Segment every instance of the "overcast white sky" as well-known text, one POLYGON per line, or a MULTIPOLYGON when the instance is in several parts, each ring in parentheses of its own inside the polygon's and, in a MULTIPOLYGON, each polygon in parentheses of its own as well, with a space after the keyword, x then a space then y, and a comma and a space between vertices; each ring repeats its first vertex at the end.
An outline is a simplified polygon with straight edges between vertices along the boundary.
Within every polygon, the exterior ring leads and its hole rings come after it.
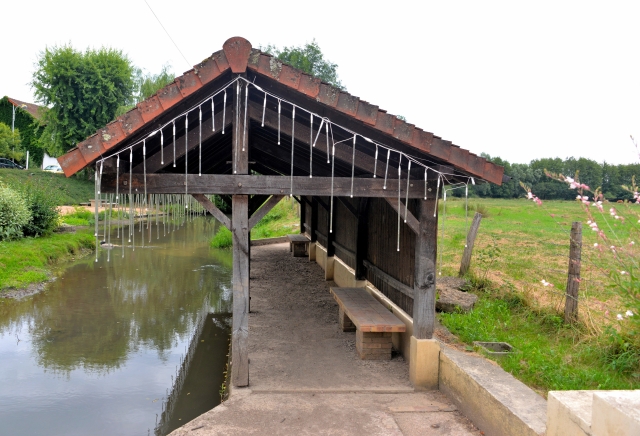
MULTIPOLYGON (((475 153, 486 153, 519 163, 546 157, 587 157, 600 162, 638 163, 639 159, 628 135, 640 136, 640 64, 639 59, 640 1, 538 1, 525 3, 513 1, 377 1, 271 2, 246 0, 242 2, 147 0, 192 66, 221 48, 226 38, 242 35, 254 45, 301 45, 315 37, 327 59, 338 64, 339 77, 351 93, 475 153)), ((167 62, 178 75, 189 68, 143 0, 79 1, 31 1, 2 2, 3 45, 0 73, 0 94, 30 102, 34 101, 29 83, 38 53, 46 47, 70 42, 76 48, 108 46, 123 50, 137 66, 156 73, 167 62)))

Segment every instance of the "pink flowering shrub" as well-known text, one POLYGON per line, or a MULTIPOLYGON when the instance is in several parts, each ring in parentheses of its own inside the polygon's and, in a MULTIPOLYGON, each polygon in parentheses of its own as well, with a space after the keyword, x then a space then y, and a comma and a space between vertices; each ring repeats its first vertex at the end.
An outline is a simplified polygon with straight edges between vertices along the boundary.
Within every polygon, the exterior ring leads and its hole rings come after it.
MULTIPOLYGON (((616 314, 614 322, 618 323, 620 332, 628 337, 636 349, 640 350, 640 256, 634 240, 640 236, 640 195, 634 179, 631 187, 622 187, 633 194, 633 200, 614 203, 607 202, 599 188, 593 189, 585 184, 580 183, 578 172, 574 178, 550 172, 545 170, 545 174, 552 179, 566 183, 569 189, 576 190, 576 200, 585 213, 586 221, 586 229, 596 233, 598 242, 594 243, 595 256, 591 256, 590 261, 596 263, 598 268, 605 269, 610 279, 610 286, 615 290, 625 308, 623 312, 616 314)), ((526 185, 520 184, 527 193, 526 197, 539 205, 543 204, 526 185)), ((545 287, 552 287, 552 284, 543 279, 540 283, 545 287)), ((584 264, 586 246, 583 247, 583 266, 584 264)), ((608 310, 604 316, 609 315, 608 310)))

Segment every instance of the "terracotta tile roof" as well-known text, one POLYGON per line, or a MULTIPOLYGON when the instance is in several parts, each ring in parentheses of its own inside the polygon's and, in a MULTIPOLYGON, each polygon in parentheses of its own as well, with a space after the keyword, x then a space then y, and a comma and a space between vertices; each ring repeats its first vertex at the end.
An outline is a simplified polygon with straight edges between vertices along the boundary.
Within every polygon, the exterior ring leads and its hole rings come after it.
POLYGON ((15 106, 22 108, 28 112, 34 118, 39 120, 41 117, 41 109, 45 107, 37 105, 36 104, 23 102, 13 98, 7 97, 8 101, 15 106))
POLYGON ((269 55, 252 48, 250 42, 240 37, 234 37, 225 42, 222 49, 203 61, 130 111, 116 119, 58 159, 66 175, 69 176, 84 168, 115 147, 143 126, 228 70, 234 73, 244 73, 248 69, 274 80, 342 113, 361 121, 423 153, 431 155, 473 176, 498 184, 502 183, 504 168, 470 152, 400 119, 373 105, 290 66, 269 55))

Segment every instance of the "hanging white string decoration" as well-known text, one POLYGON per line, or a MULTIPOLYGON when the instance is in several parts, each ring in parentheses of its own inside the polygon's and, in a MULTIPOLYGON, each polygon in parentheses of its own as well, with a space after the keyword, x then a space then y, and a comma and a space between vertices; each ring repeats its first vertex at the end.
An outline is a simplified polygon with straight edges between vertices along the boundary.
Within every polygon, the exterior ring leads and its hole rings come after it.
POLYGON ((397 251, 400 251, 400 240, 401 206, 401 169, 402 155, 400 152, 399 156, 398 173, 398 213, 397 236, 397 251))
POLYGON ((185 195, 187 195, 188 191, 188 112, 185 116, 185 157, 184 155, 185 161, 185 195))
POLYGON ((312 172, 313 164, 312 166, 313 158, 313 147, 315 146, 315 142, 313 140, 313 114, 310 114, 310 172, 309 177, 312 178, 312 172))
POLYGON ((202 109, 203 108, 199 107, 199 176, 203 175, 202 174, 202 122, 202 109))
POLYGON ((262 118, 261 127, 264 127, 264 123, 266 110, 267 94, 265 91, 264 95, 263 108, 262 118))
POLYGON ((436 200, 434 210, 434 215, 432 216, 436 217, 438 208, 438 200, 439 190, 440 186, 441 178, 442 177, 438 176, 437 183, 437 185, 435 197, 436 200))
POLYGON ((278 103, 278 144, 279 146, 281 142, 280 138, 281 134, 281 101, 279 98, 278 103))
POLYGON ((247 84, 245 88, 244 114, 243 133, 243 137, 242 152, 245 152, 246 145, 247 123, 248 101, 249 88, 249 84, 247 84))
POLYGON ((176 165, 176 131, 175 120, 172 121, 173 127, 173 166, 175 169, 176 165))
POLYGON ((427 200, 427 168, 425 168, 424 173, 424 200, 427 200))
POLYGON ((378 144, 375 144, 376 148, 375 150, 374 163, 374 167, 373 178, 376 178, 377 172, 378 154, 378 144))
POLYGON ((215 112, 214 97, 212 97, 211 100, 211 110, 212 128, 212 132, 215 132, 215 112))
POLYGON ((240 96, 241 94, 240 87, 240 83, 238 80, 236 83, 236 99, 235 122, 235 146, 234 169, 234 174, 237 174, 237 166, 239 157, 238 154, 239 129, 240 96))
POLYGON ((389 164, 391 149, 388 149, 387 156, 386 166, 385 171, 385 176, 384 180, 383 189, 386 190, 387 188, 387 180, 389 164))
POLYGON ((410 159, 408 163, 407 176, 406 194, 405 205, 405 213, 404 220, 405 224, 407 222, 408 208, 409 197, 410 179, 411 161, 410 159))
POLYGON ((164 150, 163 152, 164 146, 164 144, 163 131, 161 127, 160 132, 160 140, 161 158, 161 165, 164 165, 164 150))
POLYGON ((222 128, 222 132, 223 136, 225 134, 226 114, 226 106, 227 96, 226 87, 224 91, 223 104, 223 113, 222 128))
POLYGON ((294 105, 292 109, 292 122, 291 145, 291 178, 290 195, 292 198, 293 194, 293 188, 294 166, 294 156, 295 134, 295 114, 296 106, 294 105))
POLYGON ((356 140, 356 136, 358 136, 354 134, 353 139, 352 150, 353 148, 352 157, 352 166, 351 179, 351 183, 350 198, 353 198, 354 177, 355 175, 355 160, 356 140))

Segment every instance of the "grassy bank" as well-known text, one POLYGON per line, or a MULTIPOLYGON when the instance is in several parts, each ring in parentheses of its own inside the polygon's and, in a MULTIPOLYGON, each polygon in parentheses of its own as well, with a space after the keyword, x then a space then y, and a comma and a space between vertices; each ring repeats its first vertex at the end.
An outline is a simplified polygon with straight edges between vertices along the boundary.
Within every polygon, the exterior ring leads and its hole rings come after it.
POLYGON ((63 174, 56 174, 43 171, 39 169, 19 170, 11 169, 0 169, 0 181, 11 187, 19 187, 24 185, 30 181, 36 185, 41 186, 45 186, 53 191, 60 196, 60 205, 76 205, 85 202, 94 197, 94 182, 77 177, 66 178, 63 174))
MULTIPOLYGON (((577 202, 547 201, 540 207, 527 200, 471 200, 470 205, 485 212, 474 250, 471 275, 479 301, 470 314, 439 314, 441 322, 470 347, 473 341, 506 341, 516 348, 515 354, 497 361, 503 368, 543 394, 550 390, 581 389, 640 389, 640 351, 625 334, 625 321, 617 321, 616 314, 625 310, 607 272, 612 268, 611 262, 596 246, 596 233, 583 224, 582 278, 579 300, 579 323, 570 326, 563 322, 564 298, 567 276, 570 230, 572 221, 587 221, 577 202), (545 287, 542 279, 554 285, 545 287)), ((440 221, 439 250, 442 257, 439 266, 443 275, 456 275, 464 246, 467 228, 463 201, 448 201, 446 211, 441 210, 440 221)), ((628 231, 613 223, 621 242, 628 240, 628 231)))
POLYGON ((8 242, 0 242, 0 293, 10 288, 21 288, 29 285, 46 281, 51 278, 53 268, 58 264, 92 249, 95 243, 92 233, 88 230, 80 230, 76 233, 56 233, 52 235, 38 238, 25 238, 20 240, 8 242))
MULTIPOLYGON (((251 240, 279 237, 294 233, 299 233, 299 226, 298 203, 293 199, 289 197, 285 197, 251 229, 251 240)), ((221 226, 211 242, 211 246, 215 248, 227 248, 232 246, 232 233, 225 227, 221 226)))

